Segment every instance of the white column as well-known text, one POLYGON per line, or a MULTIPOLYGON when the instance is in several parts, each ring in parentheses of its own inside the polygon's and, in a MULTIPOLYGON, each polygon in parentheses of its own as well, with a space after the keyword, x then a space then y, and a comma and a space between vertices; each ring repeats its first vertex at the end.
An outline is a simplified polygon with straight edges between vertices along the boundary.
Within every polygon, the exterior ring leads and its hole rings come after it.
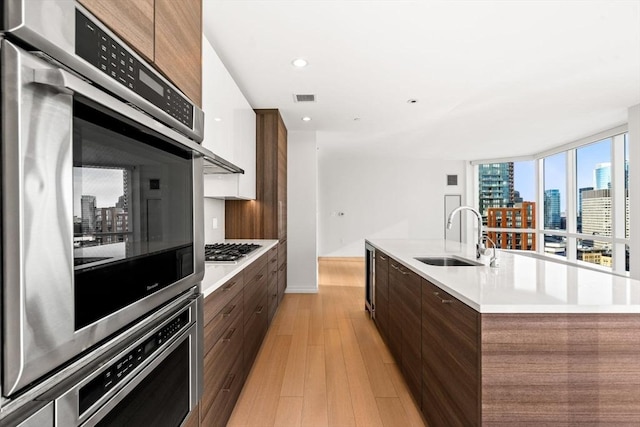
POLYGON ((288 173, 287 250, 287 293, 314 293, 318 292, 317 261, 317 181, 318 183, 316 136, 315 132, 301 132, 289 131, 288 136, 288 146, 287 161, 288 173))

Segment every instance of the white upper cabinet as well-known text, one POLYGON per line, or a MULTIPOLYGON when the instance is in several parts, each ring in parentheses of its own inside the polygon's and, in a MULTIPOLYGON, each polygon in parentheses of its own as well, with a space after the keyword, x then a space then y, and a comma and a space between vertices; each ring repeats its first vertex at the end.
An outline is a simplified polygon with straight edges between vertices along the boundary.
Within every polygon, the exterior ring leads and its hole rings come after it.
POLYGON ((245 170, 245 174, 217 174, 204 176, 204 197, 231 199, 256 199, 256 118, 255 113, 205 36, 203 34, 202 50, 203 76, 203 91, 202 106, 205 116, 204 138, 202 145, 218 155, 245 170))

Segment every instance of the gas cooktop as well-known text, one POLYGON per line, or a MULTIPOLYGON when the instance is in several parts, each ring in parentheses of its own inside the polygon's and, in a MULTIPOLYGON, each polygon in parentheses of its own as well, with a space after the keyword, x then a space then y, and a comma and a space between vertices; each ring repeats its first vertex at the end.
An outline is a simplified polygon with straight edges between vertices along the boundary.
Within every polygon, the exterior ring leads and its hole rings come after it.
POLYGON ((246 243, 218 243, 214 244, 209 244, 205 245, 205 261, 209 262, 230 263, 235 263, 239 259, 252 251, 261 247, 262 245, 246 243))

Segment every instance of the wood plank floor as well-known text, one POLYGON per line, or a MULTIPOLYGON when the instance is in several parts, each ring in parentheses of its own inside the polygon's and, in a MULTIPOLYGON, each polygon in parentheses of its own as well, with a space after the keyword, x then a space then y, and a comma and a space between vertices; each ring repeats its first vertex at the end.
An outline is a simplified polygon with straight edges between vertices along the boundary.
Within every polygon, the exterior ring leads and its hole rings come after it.
POLYGON ((332 259, 319 261, 319 294, 286 294, 269 330, 228 424, 233 427, 284 426, 366 426, 425 426, 424 422, 399 371, 376 329, 364 309, 364 261, 350 259, 345 261, 332 259))

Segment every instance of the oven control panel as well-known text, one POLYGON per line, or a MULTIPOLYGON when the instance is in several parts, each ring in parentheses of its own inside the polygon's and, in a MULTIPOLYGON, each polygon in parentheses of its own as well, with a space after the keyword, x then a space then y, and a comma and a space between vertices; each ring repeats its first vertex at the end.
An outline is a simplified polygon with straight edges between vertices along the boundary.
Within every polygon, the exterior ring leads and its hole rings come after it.
POLYGON ((79 411, 81 415, 88 409, 104 395, 110 391, 114 386, 124 379, 127 375, 151 356, 166 342, 190 325, 190 310, 187 309, 141 343, 131 349, 124 355, 111 364, 100 374, 85 385, 79 389, 79 411))
POLYGON ((130 89, 190 128, 193 128, 193 106, 189 101, 158 77, 158 73, 138 60, 124 47, 103 31, 81 12, 76 9, 76 54, 107 75, 124 86, 130 89))

